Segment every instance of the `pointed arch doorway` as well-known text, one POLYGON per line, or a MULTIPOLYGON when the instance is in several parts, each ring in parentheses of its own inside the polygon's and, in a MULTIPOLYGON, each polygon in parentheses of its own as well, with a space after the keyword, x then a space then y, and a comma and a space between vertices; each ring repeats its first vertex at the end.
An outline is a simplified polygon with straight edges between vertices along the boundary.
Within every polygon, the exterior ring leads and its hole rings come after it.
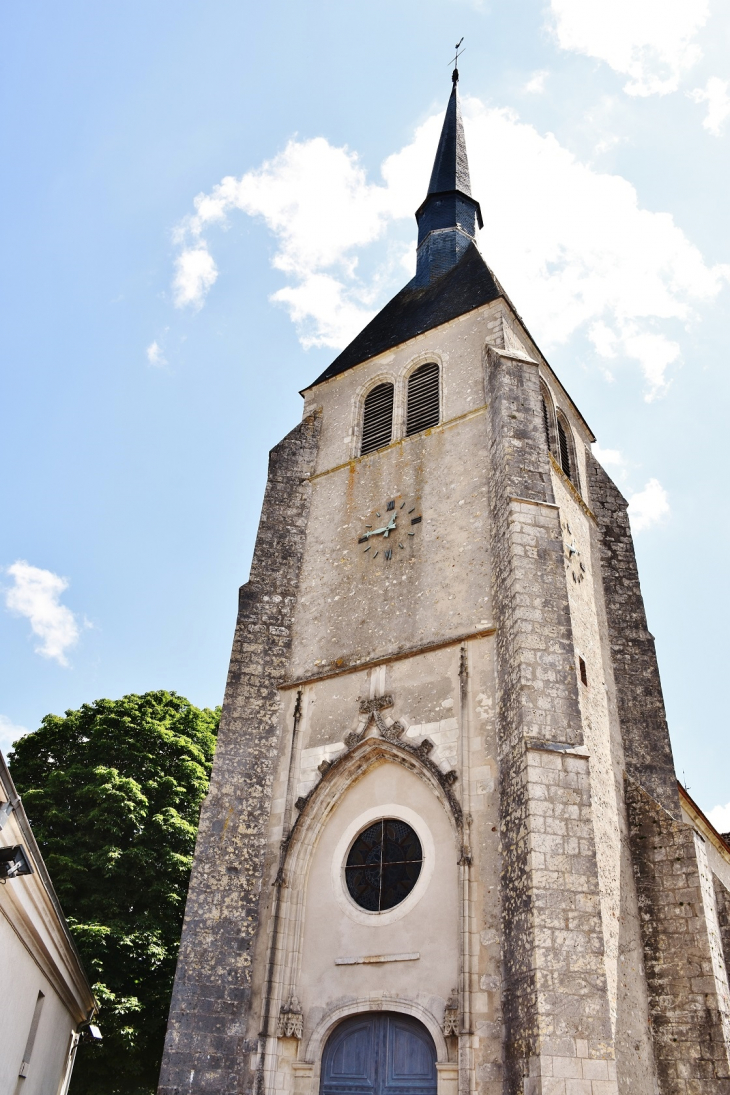
POLYGON ((370 1012, 353 1016, 339 1024, 331 1034, 324 1048, 321 1073, 320 1095, 437 1095, 436 1049, 428 1030, 418 1020, 403 1014, 387 1012, 370 1012))

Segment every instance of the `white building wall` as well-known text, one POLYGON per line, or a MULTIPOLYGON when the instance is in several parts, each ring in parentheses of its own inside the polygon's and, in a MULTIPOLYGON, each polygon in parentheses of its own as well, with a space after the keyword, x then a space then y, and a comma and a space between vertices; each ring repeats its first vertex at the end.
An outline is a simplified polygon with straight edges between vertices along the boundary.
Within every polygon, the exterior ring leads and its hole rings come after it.
POLYGON ((96 1003, 73 945, 26 818, 4 762, 0 755, 0 803, 10 800, 15 806, 0 833, 0 847, 21 845, 33 869, 33 873, 8 879, 0 888, 0 1095, 64 1095, 70 1054, 76 1043, 76 1029, 91 1017, 96 1003), (22 1067, 39 991, 44 995, 31 1055, 26 1068, 22 1067))
POLYGON ((66 1005, 11 926, 3 915, 0 919, 0 1037, 0 1095, 57 1095, 65 1068, 76 1024, 66 1005), (39 991, 44 994, 40 1020, 31 1057, 25 1078, 21 1079, 19 1074, 39 991))

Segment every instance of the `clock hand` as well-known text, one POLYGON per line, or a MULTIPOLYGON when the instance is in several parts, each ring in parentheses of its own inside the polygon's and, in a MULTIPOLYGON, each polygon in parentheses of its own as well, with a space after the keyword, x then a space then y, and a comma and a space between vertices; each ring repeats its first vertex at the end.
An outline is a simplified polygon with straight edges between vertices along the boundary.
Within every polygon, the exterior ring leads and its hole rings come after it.
POLYGON ((391 530, 396 529, 395 517, 393 517, 388 525, 371 531, 367 532, 363 538, 369 538, 376 535, 381 535, 387 536, 391 530))

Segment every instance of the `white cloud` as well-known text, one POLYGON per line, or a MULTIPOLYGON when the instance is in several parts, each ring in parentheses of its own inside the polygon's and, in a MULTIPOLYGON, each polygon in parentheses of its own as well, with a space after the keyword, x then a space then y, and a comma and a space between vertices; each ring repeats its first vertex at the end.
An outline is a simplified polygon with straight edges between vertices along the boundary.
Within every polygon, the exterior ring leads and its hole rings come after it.
POLYGON ((704 89, 697 88, 687 94, 696 103, 707 102, 707 113, 702 123, 704 128, 714 136, 720 136, 723 124, 730 114, 730 97, 729 93, 730 83, 717 77, 710 77, 704 89))
POLYGON ((36 652, 47 658, 54 659, 64 666, 68 665, 66 651, 78 641, 80 629, 74 614, 69 608, 61 604, 59 598, 68 587, 68 580, 57 575, 50 571, 35 567, 20 559, 6 570, 14 578, 14 585, 5 590, 6 607, 15 614, 26 617, 30 622, 33 633, 42 641, 35 648, 36 652))
POLYGON ((195 200, 195 213, 183 220, 175 235, 184 248, 178 258, 174 287, 176 304, 199 306, 218 275, 202 234, 211 225, 224 225, 231 211, 238 210, 262 218, 278 241, 272 264, 295 282, 273 296, 287 305, 306 345, 340 347, 356 333, 372 315, 373 287, 357 279, 358 250, 383 236, 388 218, 413 214, 412 189, 400 177, 386 187, 370 184, 355 152, 331 146, 323 137, 305 141, 291 140, 279 155, 238 179, 228 175, 208 194, 199 194, 195 200))
POLYGON ((155 339, 147 348, 146 354, 149 364, 156 367, 163 367, 168 364, 161 347, 155 339))
POLYGON ((717 831, 722 834, 730 832, 730 803, 724 806, 719 805, 710 810, 707 815, 708 819, 717 831))
POLYGON ((192 246, 186 247, 176 258, 176 270, 173 286, 174 302, 176 307, 181 308, 188 306, 200 308, 207 293, 217 279, 218 275, 217 267, 205 244, 200 241, 192 246))
POLYGON ((643 490, 630 496, 628 510, 632 531, 635 533, 646 530, 659 522, 670 513, 669 501, 667 493, 658 481, 652 477, 647 483, 643 490))
MULTIPOLYGON (((730 274, 730 266, 710 266, 668 214, 641 209, 635 188, 621 176, 601 173, 581 162, 550 134, 543 135, 508 109, 488 108, 474 98, 464 103, 474 193, 480 198, 487 219, 480 246, 545 350, 564 343, 582 329, 593 342, 600 360, 622 356, 637 362, 644 376, 648 400, 665 390, 668 367, 680 357, 675 330, 696 318, 697 305, 713 301, 730 274)), ((355 152, 330 145, 324 138, 290 142, 278 156, 239 178, 227 177, 209 193, 195 198, 195 211, 177 229, 182 261, 195 252, 206 255, 210 271, 216 268, 203 233, 224 224, 235 209, 263 219, 277 242, 272 262, 288 283, 273 296, 288 308, 303 344, 342 348, 399 285, 404 260, 413 271, 413 248, 391 245, 374 279, 362 275, 358 263, 366 248, 387 238, 389 223, 411 218, 424 195, 443 118, 437 114, 419 127, 410 143, 382 163, 382 182, 370 182, 355 152)), ((186 291, 187 302, 199 306, 214 280, 193 280, 186 291)))
POLYGON ((7 716, 0 714, 0 751, 6 757, 13 743, 29 732, 27 728, 18 724, 13 723, 7 716))
POLYGON ((549 74, 547 70, 541 70, 535 72, 525 86, 524 91, 528 93, 539 94, 544 93, 546 80, 549 74))
POLYGON ((333 276, 326 274, 311 273, 303 276, 299 285, 286 287, 273 294, 271 299, 287 306, 292 320, 298 327, 302 344, 306 347, 316 346, 343 347, 367 323, 374 313, 361 307, 358 302, 359 293, 355 290, 348 294, 344 285, 333 276))
POLYGON ((617 134, 607 134, 596 142, 594 148, 594 152, 596 156, 602 155, 610 150, 620 143, 621 139, 617 134))
POLYGON ((645 96, 676 91, 683 76, 703 55, 694 39, 709 17, 709 0, 620 0, 550 0, 558 44, 564 49, 582 53, 605 62, 618 73, 629 78, 623 88, 630 95, 645 96))
POLYGON ((602 448, 595 442, 592 447, 592 452, 595 457, 604 467, 613 466, 623 468, 626 463, 625 458, 619 450, 607 449, 602 448))

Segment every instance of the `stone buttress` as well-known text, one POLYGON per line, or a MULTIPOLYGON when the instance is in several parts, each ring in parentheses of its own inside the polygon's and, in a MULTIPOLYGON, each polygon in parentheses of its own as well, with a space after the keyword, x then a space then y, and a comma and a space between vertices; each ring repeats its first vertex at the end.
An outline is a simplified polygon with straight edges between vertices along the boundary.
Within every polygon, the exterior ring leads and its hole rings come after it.
POLYGON ((307 480, 313 466, 320 422, 313 416, 303 421, 271 453, 267 485, 249 582, 240 589, 238 616, 210 790, 202 809, 170 1015, 161 1082, 161 1091, 214 1091, 222 1095, 241 1091, 240 1064, 245 1048, 246 1021, 251 1005, 251 951, 269 895, 261 893, 272 787, 280 734, 278 719, 280 697, 276 686, 286 675, 291 638, 291 622, 306 530, 309 496, 307 480))

